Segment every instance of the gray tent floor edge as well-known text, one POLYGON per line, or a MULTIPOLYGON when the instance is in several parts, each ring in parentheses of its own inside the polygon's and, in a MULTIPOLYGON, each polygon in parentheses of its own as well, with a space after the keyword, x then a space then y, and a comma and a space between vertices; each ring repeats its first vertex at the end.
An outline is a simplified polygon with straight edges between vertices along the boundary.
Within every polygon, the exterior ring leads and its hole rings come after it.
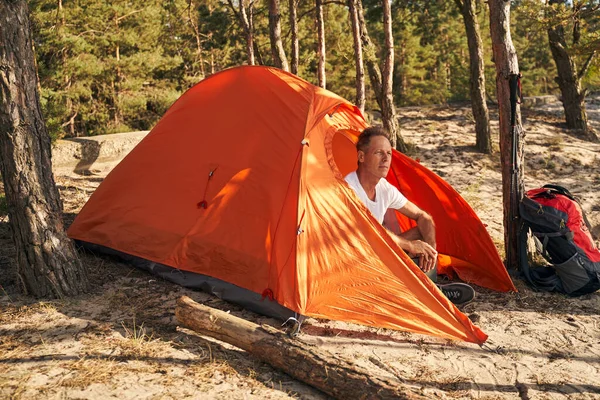
POLYGON ((115 256, 128 263, 161 278, 187 288, 199 290, 213 295, 223 300, 239 305, 244 308, 262 315, 287 321, 290 317, 301 321, 302 317, 295 312, 269 299, 263 299, 261 295, 252 291, 210 276, 182 270, 135 256, 100 245, 75 239, 77 245, 95 254, 101 254, 115 256))

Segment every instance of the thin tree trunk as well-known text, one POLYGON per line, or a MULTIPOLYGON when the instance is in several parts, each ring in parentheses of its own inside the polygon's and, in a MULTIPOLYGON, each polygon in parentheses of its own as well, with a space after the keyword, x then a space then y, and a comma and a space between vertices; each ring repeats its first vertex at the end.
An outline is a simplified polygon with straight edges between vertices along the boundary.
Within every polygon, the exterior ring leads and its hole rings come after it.
POLYGON ((394 102, 393 91, 392 93, 393 83, 394 51, 393 42, 391 6, 390 0, 382 0, 383 6, 383 21, 385 41, 384 62, 382 72, 382 80, 381 91, 382 99, 381 103, 382 107, 382 116, 383 124, 390 134, 393 147, 402 152, 406 152, 407 148, 400 134, 400 128, 394 102))
POLYGON ((279 331, 266 325, 260 326, 254 323, 234 316, 226 312, 214 309, 197 303, 188 297, 184 296, 178 299, 175 313, 178 320, 187 327, 195 331, 233 345, 252 354, 257 358, 284 372, 292 377, 308 384, 337 399, 423 399, 427 398, 415 389, 408 388, 400 382, 388 378, 380 377, 363 367, 358 366, 346 359, 335 356, 327 351, 298 339, 291 339, 279 331))
POLYGON ((362 0, 348 0, 349 13, 353 36, 355 60, 356 74, 356 105, 364 114, 365 102, 365 85, 364 68, 362 47, 360 30, 360 26, 356 2, 362 0))
POLYGON ((229 5, 234 14, 238 19, 245 34, 247 58, 248 65, 255 65, 254 45, 253 30, 253 20, 252 15, 253 11, 254 0, 250 0, 248 6, 248 12, 246 9, 245 0, 238 0, 239 6, 239 10, 236 9, 232 0, 228 0, 229 5))
MULTIPOLYGON (((574 56, 569 53, 569 47, 565 39, 564 29, 562 25, 558 25, 547 30, 551 52, 557 68, 558 75, 555 79, 561 91, 562 96, 562 100, 567 126, 572 129, 578 129, 588 132, 587 116, 585 106, 585 101, 586 91, 581 89, 581 79, 579 78, 574 56)), ((563 4, 567 3, 562 0, 550 0, 549 5, 563 4)), ((573 36, 577 37, 577 33, 573 36)))
POLYGON ((193 0, 189 0, 188 5, 188 20, 193 30, 196 43, 196 53, 195 62, 199 63, 201 77, 199 78, 204 80, 205 76, 205 71, 203 55, 202 43, 201 39, 198 25, 195 19, 197 15, 192 13, 195 11, 195 4, 193 0))
POLYGON ((322 0, 316 0, 316 19, 318 39, 317 54, 318 52, 318 86, 326 89, 325 55, 325 33, 324 26, 323 9, 322 0))
POLYGON ((298 29, 297 13, 297 9, 296 0, 289 0, 289 19, 291 34, 291 73, 298 75, 299 52, 298 29))
MULTIPOLYGON (((382 76, 380 68, 377 61, 378 58, 376 48, 369 36, 366 24, 364 17, 364 13, 362 5, 362 1, 358 0, 356 4, 361 36, 361 40, 363 48, 364 61, 366 65, 371 85, 373 88, 377 102, 383 114, 384 104, 383 106, 384 98, 382 90, 382 76)), ((407 148, 398 128, 396 138, 392 145, 398 150, 406 154, 407 148)), ((394 103, 392 103, 389 108, 393 108, 393 114, 396 115, 394 103)))
POLYGON ((518 264, 518 222, 516 218, 518 214, 518 206, 523 194, 523 163, 524 137, 521 122, 520 106, 516 104, 515 125, 511 127, 511 109, 509 79, 511 75, 519 73, 518 61, 516 52, 510 34, 510 2, 505 0, 489 0, 490 16, 490 28, 492 40, 493 55, 496 71, 496 83, 499 112, 500 146, 504 220, 504 240, 506 252, 506 268, 516 268, 518 264), (515 165, 512 164, 513 145, 516 145, 516 156, 515 165))
MULTIPOLYGON (((69 136, 71 137, 75 136, 75 126, 74 122, 77 114, 73 109, 73 102, 69 95, 69 90, 71 86, 71 78, 68 73, 65 73, 64 79, 65 87, 65 101, 66 113, 69 117, 69 120, 62 124, 62 127, 68 126, 69 136)), ((65 37, 64 30, 66 24, 62 0, 58 0, 57 21, 58 28, 57 30, 60 37, 61 41, 65 42, 65 37)), ((61 51, 61 57, 63 66, 65 66, 67 62, 67 51, 65 46, 61 51)))
POLYGON ((253 9, 254 1, 250 0, 248 14, 246 11, 244 4, 244 0, 239 0, 240 4, 240 12, 241 20, 245 30, 246 34, 246 40, 248 60, 248 65, 255 65, 254 47, 253 26, 253 9))
POLYGON ((27 4, 24 0, 16 1, 0 0, 0 164, 9 211, 9 220, 17 252, 18 276, 25 293, 40 297, 58 298, 84 293, 88 288, 88 278, 71 241, 65 234, 62 218, 62 206, 52 173, 50 140, 42 116, 35 72, 27 4))
POLYGON ((380 108, 382 108, 381 100, 382 96, 381 92, 382 82, 381 71, 377 62, 378 57, 376 48, 371 39, 368 33, 368 31, 364 17, 364 13, 362 5, 362 0, 358 0, 356 3, 357 11, 359 22, 361 38, 363 49, 364 61, 366 65, 371 85, 375 93, 376 99, 380 108))
POLYGON ((281 36, 281 17, 279 9, 279 0, 269 0, 269 23, 270 41, 273 60, 276 67, 284 70, 285 71, 289 71, 289 67, 286 55, 283 46, 281 36))
MULTIPOLYGON (((120 98, 120 85, 121 79, 120 56, 120 47, 117 39, 117 42, 115 50, 116 66, 115 78, 112 82, 113 96, 113 108, 114 106, 113 114, 115 129, 118 129, 121 121, 120 98)), ((115 25, 117 37, 118 37, 119 33, 119 18, 115 15, 115 25)))
POLYGON ((400 71, 400 86, 399 95, 400 99, 404 99, 408 90, 408 77, 405 71, 405 66, 407 62, 406 51, 406 40, 402 40, 400 47, 400 57, 399 64, 401 68, 400 71))
POLYGON ((477 15, 475 2, 472 0, 455 0, 456 3, 463 17, 468 42, 470 65, 470 93, 472 110, 475 121, 476 133, 476 146, 479 151, 486 154, 492 154, 492 148, 491 135, 489 125, 489 114, 486 102, 485 79, 484 68, 483 47, 477 15))

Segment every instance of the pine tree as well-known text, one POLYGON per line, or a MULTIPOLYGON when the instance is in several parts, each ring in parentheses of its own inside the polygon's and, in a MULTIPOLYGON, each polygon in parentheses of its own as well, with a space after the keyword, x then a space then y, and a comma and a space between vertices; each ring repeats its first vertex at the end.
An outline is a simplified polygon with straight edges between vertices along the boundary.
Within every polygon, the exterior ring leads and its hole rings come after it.
POLYGON ((484 153, 491 153, 492 149, 491 136, 489 126, 489 115, 486 102, 483 46, 480 31, 477 15, 476 5, 473 0, 454 0, 463 17, 465 25, 468 42, 470 65, 470 94, 472 111, 475 119, 476 129, 476 146, 478 150, 484 153))
POLYGON ((40 297, 59 298, 83 293, 89 288, 87 272, 82 265, 71 241, 64 231, 62 217, 62 206, 52 173, 50 139, 43 121, 38 92, 32 41, 29 24, 29 12, 26 1, 13 1, 1 0, 0 5, 0 20, 4 22, 0 27, 0 165, 8 207, 9 220, 17 253, 17 273, 25 293, 40 297))

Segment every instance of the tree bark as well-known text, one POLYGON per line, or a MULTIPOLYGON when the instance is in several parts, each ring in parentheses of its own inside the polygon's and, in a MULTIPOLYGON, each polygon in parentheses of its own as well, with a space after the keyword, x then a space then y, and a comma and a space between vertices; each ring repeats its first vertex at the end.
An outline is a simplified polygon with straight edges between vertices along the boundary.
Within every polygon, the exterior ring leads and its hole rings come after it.
POLYGON ((393 147, 402 152, 406 152, 406 146, 400 134, 400 128, 394 102, 393 91, 392 93, 393 81, 394 52, 392 24, 391 3, 389 0, 382 0, 383 6, 383 21, 385 42, 384 53, 384 62, 382 70, 382 78, 381 93, 382 99, 381 103, 382 109, 382 118, 384 127, 390 134, 393 147))
POLYGON ((276 329, 265 325, 261 326, 234 316, 228 313, 198 304, 188 297, 184 296, 178 299, 175 312, 178 320, 184 325, 200 333, 231 344, 248 352, 263 361, 293 377, 310 385, 337 399, 424 399, 425 397, 417 392, 387 378, 379 377, 362 367, 358 366, 347 360, 336 356, 311 344, 305 343, 298 339, 291 339, 276 329))
POLYGON ((285 71, 289 71, 289 66, 282 42, 281 35, 281 17, 279 9, 279 0, 269 0, 269 23, 270 41, 273 60, 276 67, 284 70, 285 71))
MULTIPOLYGON (((588 132, 587 116, 585 106, 585 99, 586 91, 581 89, 581 79, 579 78, 574 56, 569 53, 569 47, 565 39, 565 33, 562 25, 558 25, 548 29, 548 35, 551 52, 557 68, 558 76, 554 79, 560 88, 567 126, 572 129, 578 129, 588 132)), ((567 3, 562 0, 550 0, 549 5, 563 4, 567 3)))
POLYGON ((299 52, 298 29, 297 11, 296 0, 289 0, 289 19, 291 34, 291 63, 290 67, 293 74, 298 74, 299 52))
POLYGON ((50 139, 42 118, 29 25, 27 2, 1 0, 0 5, 0 164, 9 211, 9 220, 17 253, 17 273, 25 293, 40 297, 58 298, 80 294, 88 290, 88 278, 71 241, 65 234, 62 218, 62 206, 52 173, 50 139))
POLYGON ((318 39, 317 54, 318 52, 318 86, 326 89, 325 55, 325 35, 324 24, 323 9, 322 0, 316 0, 316 19, 318 39))
POLYGON ((356 105, 364 114, 365 102, 365 82, 363 56, 359 20, 356 3, 362 0, 348 0, 349 13, 353 37, 356 73, 356 105))
MULTIPOLYGON (((382 112, 382 119, 383 117, 384 104, 385 97, 383 93, 382 73, 378 64, 377 59, 378 58, 376 48, 369 36, 368 31, 364 17, 364 13, 362 5, 362 1, 358 0, 356 3, 360 29, 361 39, 363 47, 364 61, 366 65, 371 85, 373 88, 377 102, 382 112)), ((401 135, 399 128, 396 131, 396 137, 392 137, 392 145, 400 152, 406 153, 408 148, 401 135)), ((396 115, 394 103, 386 107, 392 110, 394 116, 396 115)), ((394 124, 394 120, 398 124, 397 117, 388 122, 394 124)))
POLYGON ((470 62, 470 89, 471 105, 476 127, 476 147, 480 152, 491 155, 492 151, 491 135, 489 125, 489 114, 486 102, 485 79, 484 68, 483 47, 477 15, 475 2, 472 0, 454 0, 463 16, 468 43, 470 62))
POLYGON ((506 252, 506 268, 516 268, 518 264, 518 253, 517 249, 518 237, 518 206, 523 194, 523 170, 524 138, 521 120, 520 106, 516 104, 515 125, 511 127, 511 109, 509 79, 511 75, 519 73, 518 61, 516 52, 510 34, 510 1, 502 0, 489 0, 490 16, 490 28, 492 40, 493 55, 496 71, 496 83, 499 111, 500 151, 502 175, 503 208, 504 214, 504 240, 506 252), (514 166, 512 161, 513 145, 516 145, 516 157, 514 166))

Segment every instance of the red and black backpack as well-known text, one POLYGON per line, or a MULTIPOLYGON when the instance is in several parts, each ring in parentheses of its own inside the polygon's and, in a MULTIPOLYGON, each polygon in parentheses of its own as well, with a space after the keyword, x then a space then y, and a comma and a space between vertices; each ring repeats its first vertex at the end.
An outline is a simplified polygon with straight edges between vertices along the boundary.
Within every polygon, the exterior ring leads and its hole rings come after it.
POLYGON ((519 206, 522 227, 520 237, 520 265, 522 273, 533 288, 542 291, 556 291, 572 296, 580 296, 600 289, 600 251, 592 238, 590 225, 579 203, 567 189, 556 185, 546 185, 541 188, 527 191, 519 206), (527 253, 527 239, 529 230, 533 236, 537 249, 551 265, 544 267, 533 267, 529 265, 527 253))

